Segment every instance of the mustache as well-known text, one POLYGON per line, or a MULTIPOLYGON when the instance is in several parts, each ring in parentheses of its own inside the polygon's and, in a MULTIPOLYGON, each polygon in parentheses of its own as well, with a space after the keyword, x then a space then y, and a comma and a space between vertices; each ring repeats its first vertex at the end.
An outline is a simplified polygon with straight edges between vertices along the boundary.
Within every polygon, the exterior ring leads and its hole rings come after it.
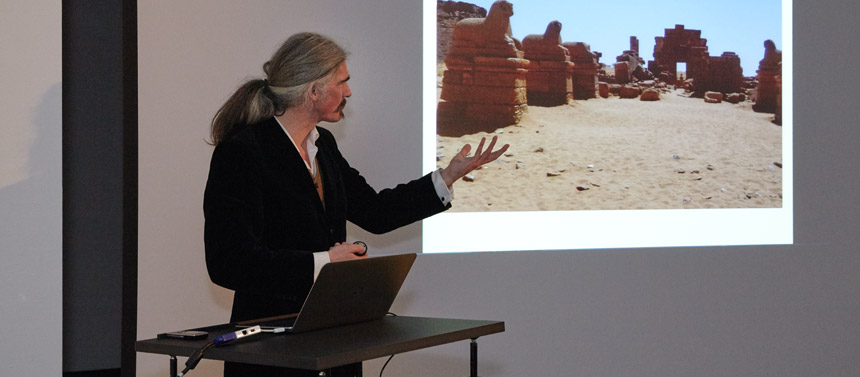
POLYGON ((345 118, 345 114, 343 111, 346 105, 346 99, 343 99, 341 103, 338 107, 336 111, 340 116, 342 120, 343 119, 345 118))

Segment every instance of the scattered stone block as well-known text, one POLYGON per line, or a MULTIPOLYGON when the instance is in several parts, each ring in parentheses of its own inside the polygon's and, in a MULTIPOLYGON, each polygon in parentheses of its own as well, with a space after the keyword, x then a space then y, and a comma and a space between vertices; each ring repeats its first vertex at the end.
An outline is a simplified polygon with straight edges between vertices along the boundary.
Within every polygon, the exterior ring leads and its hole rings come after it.
POLYGON ((623 98, 634 98, 638 97, 640 93, 640 89, 638 87, 628 86, 630 85, 625 85, 621 87, 620 92, 620 97, 623 98))
POLYGON ((656 101, 660 100, 660 94, 659 90, 653 88, 649 88, 642 92, 640 99, 642 101, 656 101))
POLYGON ((600 97, 604 98, 608 98, 610 93, 609 84, 605 82, 599 82, 598 85, 598 90, 600 97))
POLYGON ((705 102, 710 103, 721 103, 723 100, 723 94, 719 92, 718 92, 709 91, 705 93, 704 98, 705 102))

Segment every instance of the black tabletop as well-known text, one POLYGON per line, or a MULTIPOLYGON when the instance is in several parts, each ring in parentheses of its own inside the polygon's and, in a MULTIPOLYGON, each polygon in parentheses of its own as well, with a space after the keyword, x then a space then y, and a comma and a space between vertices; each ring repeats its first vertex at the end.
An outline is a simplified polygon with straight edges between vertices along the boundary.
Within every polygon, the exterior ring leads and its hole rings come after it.
MULTIPOLYGON (((218 347, 212 347, 205 352, 204 358, 211 359, 314 370, 323 370, 337 366, 468 339, 474 339, 482 336, 505 331, 504 322, 497 321, 435 318, 396 316, 373 321, 298 334, 278 334, 266 333, 249 337, 218 347)), ((136 351, 178 356, 189 356, 219 334, 235 331, 233 325, 225 324, 201 328, 210 332, 208 340, 151 339, 136 341, 136 351)))

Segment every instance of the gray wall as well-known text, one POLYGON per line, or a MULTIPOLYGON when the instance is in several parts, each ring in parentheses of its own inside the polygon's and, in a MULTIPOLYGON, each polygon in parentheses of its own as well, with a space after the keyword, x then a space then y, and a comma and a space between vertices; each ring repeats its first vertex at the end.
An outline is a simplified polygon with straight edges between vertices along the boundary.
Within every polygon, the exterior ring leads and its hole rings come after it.
MULTIPOLYGON (((393 310, 397 314, 506 320, 507 332, 480 339, 482 376, 524 376, 542 374, 596 376, 711 376, 715 375, 860 376, 856 350, 860 348, 860 242, 860 205, 853 196, 860 181, 856 89, 858 77, 851 68, 860 56, 855 24, 860 5, 852 0, 795 3, 794 8, 794 167, 795 203, 795 244, 784 246, 673 248, 420 255, 393 310)), ((209 283, 203 263, 201 198, 212 148, 204 144, 212 114, 243 79, 261 76, 260 66, 286 36, 300 30, 321 31, 343 42, 352 53, 349 63, 353 94, 345 121, 331 126, 347 158, 377 187, 389 186, 422 175, 420 156, 420 70, 421 8, 418 2, 391 0, 352 2, 325 0, 303 3, 263 0, 245 2, 152 0, 139 4, 140 117, 138 338, 149 338, 162 331, 223 322, 228 320, 231 294, 209 283)), ((396 356, 385 375, 435 376, 468 374, 468 344, 464 342, 396 356)), ((367 241, 379 253, 412 252, 420 249, 420 226, 411 226, 383 237, 352 230, 351 237, 367 241)), ((138 375, 159 376, 166 373, 167 357, 139 354, 138 375)), ((204 361, 195 373, 212 376, 219 371, 220 363, 204 361)), ((384 360, 366 362, 366 374, 377 375, 384 360)))
POLYGON ((59 339, 62 329, 62 191, 61 15, 60 2, 55 0, 38 0, 25 2, 1 2, 0 7, 0 126, 0 250, 4 259, 0 265, 0 365, 0 376, 60 375, 62 371, 62 348, 59 339))

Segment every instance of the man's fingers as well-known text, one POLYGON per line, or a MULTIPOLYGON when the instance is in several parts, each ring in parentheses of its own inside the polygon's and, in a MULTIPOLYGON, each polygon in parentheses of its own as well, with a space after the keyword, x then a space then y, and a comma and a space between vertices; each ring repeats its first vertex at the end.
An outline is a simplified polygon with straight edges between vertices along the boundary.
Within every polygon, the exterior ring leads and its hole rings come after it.
POLYGON ((456 157, 461 159, 467 163, 467 172, 496 159, 503 153, 506 151, 509 146, 507 144, 497 151, 493 151, 498 140, 498 136, 494 135, 486 149, 484 149, 484 145, 486 142, 486 137, 482 138, 478 145, 476 152, 471 158, 467 156, 471 150, 471 145, 467 144, 462 148, 456 157))
POLYGON ((503 146, 498 150, 488 155, 487 162, 489 162, 493 161, 497 159, 508 149, 509 145, 507 144, 503 146))
POLYGON ((470 144, 466 144, 460 151, 457 155, 463 158, 467 157, 471 149, 471 145, 470 144))
POLYGON ((482 153, 484 144, 485 144, 486 138, 483 138, 483 136, 477 148, 477 150, 475 154, 476 157, 480 157, 482 153))
POLYGON ((493 153, 492 152, 498 138, 497 136, 493 136, 493 137, 490 143, 485 152, 481 157, 482 157, 482 161, 486 159, 487 157, 491 157, 493 153))

